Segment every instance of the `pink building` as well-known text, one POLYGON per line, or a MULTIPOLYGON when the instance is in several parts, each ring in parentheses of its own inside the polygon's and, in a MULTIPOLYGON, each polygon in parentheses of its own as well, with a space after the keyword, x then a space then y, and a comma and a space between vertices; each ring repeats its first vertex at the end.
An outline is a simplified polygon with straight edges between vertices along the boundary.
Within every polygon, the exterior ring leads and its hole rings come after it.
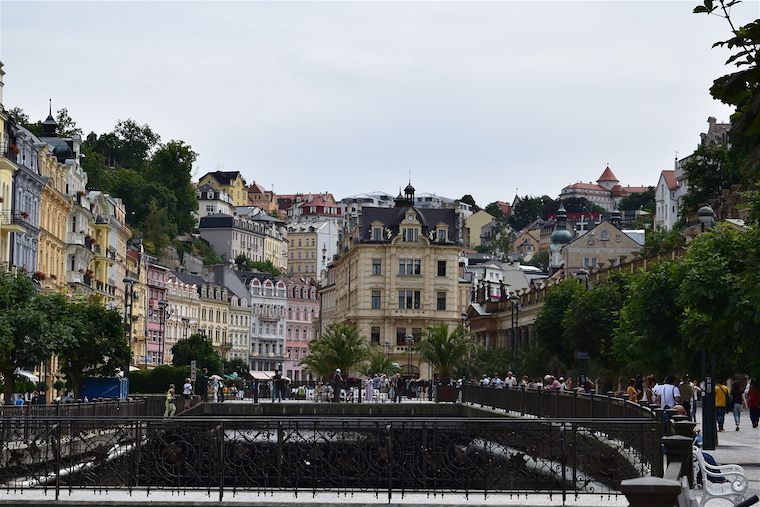
POLYGON ((148 295, 146 314, 146 351, 145 364, 150 367, 163 364, 165 333, 167 314, 166 289, 170 273, 168 268, 157 263, 157 259, 146 255, 146 270, 148 295))
POLYGON ((288 297, 287 304, 286 333, 286 359, 284 367, 286 376, 295 381, 311 379, 311 375, 306 374, 299 363, 308 354, 308 343, 315 335, 316 330, 314 324, 318 322, 319 316, 319 295, 315 284, 307 282, 302 278, 285 279, 288 297))

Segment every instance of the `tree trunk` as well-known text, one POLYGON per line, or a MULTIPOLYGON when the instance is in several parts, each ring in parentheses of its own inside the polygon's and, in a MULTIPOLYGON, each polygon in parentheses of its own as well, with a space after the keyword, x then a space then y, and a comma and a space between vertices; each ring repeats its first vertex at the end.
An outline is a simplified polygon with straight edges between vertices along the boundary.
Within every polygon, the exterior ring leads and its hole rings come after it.
POLYGON ((3 374, 4 386, 4 404, 9 405, 13 404, 12 398, 14 393, 15 387, 15 382, 13 372, 13 370, 8 371, 4 369, 1 373, 3 374))

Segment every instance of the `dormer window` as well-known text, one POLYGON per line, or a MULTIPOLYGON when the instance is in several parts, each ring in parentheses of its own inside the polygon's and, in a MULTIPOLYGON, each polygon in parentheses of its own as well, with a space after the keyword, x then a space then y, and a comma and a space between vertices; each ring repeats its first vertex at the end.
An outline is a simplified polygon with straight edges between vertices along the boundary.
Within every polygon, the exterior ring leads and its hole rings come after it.
POLYGON ((372 241, 382 241, 383 237, 383 228, 380 226, 374 226, 372 229, 372 241))
POLYGON ((207 198, 209 199, 213 199, 214 195, 213 191, 208 191, 207 194, 207 198))
POLYGON ((448 241, 448 229, 446 228, 438 227, 436 230, 436 238, 437 242, 442 243, 444 243, 448 241))
POLYGON ((402 229, 403 237, 405 242, 417 242, 419 238, 419 227, 405 227, 402 229))

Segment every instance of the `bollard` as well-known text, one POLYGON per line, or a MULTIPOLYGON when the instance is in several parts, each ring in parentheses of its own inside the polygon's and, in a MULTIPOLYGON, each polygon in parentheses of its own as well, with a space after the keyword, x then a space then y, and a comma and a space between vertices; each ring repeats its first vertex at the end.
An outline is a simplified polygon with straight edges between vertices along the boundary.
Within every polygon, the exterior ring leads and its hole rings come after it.
POLYGON ((672 507, 677 504, 678 497, 681 492, 681 484, 677 481, 659 478, 660 477, 644 477, 642 478, 630 479, 622 481, 620 487, 621 492, 626 496, 630 507, 672 507))
POLYGON ((690 487, 694 486, 693 469, 693 458, 692 454, 693 438, 677 435, 663 437, 661 440, 665 453, 668 471, 672 471, 671 465, 678 465, 676 473, 677 477, 670 476, 666 473, 667 478, 677 480, 686 475, 690 487))

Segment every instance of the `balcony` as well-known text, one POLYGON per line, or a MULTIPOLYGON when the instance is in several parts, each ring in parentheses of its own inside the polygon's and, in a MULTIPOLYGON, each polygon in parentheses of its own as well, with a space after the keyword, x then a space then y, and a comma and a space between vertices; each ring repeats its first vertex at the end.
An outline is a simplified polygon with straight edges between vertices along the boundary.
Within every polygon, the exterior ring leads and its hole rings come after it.
POLYGON ((7 232, 12 232, 19 233, 24 231, 23 222, 24 218, 20 212, 16 211, 6 211, 1 213, 0 214, 0 230, 7 232))

